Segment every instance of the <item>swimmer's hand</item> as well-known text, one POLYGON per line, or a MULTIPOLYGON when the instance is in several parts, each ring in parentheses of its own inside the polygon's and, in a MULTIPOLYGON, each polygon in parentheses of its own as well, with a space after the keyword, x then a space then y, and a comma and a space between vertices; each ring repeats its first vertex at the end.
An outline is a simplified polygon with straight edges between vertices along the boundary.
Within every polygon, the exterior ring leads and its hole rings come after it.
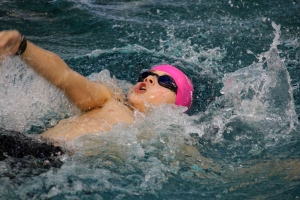
POLYGON ((15 55, 19 48, 22 40, 22 36, 21 35, 18 31, 14 30, 10 30, 8 31, 1 31, 0 34, 0 61, 6 58, 7 57, 15 55))

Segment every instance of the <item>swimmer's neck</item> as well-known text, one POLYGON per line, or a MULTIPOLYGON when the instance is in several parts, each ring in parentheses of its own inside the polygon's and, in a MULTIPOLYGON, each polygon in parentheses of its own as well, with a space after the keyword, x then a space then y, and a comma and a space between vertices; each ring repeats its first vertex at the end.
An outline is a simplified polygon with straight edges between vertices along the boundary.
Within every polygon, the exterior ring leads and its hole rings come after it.
POLYGON ((127 99, 122 103, 126 106, 128 106, 126 107, 130 109, 128 110, 131 110, 133 113, 136 109, 137 110, 139 109, 135 108, 133 104, 127 99))
POLYGON ((126 106, 129 110, 133 112, 137 110, 138 110, 132 103, 128 98, 127 95, 122 95, 124 94, 120 95, 115 96, 115 97, 114 99, 120 102, 126 106))

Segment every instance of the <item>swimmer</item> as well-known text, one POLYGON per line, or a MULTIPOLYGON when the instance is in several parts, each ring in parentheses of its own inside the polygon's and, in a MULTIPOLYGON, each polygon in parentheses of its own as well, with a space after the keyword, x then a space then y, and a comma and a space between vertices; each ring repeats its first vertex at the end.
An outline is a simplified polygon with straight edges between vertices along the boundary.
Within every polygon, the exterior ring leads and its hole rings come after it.
POLYGON ((163 104, 173 104, 190 108, 192 102, 193 88, 191 80, 180 70, 170 65, 166 64, 155 66, 150 70, 142 73, 138 78, 138 83, 133 86, 128 93, 127 98, 118 96, 113 93, 113 90, 103 83, 93 82, 73 70, 57 55, 41 48, 29 41, 16 30, 0 31, 0 61, 8 56, 20 56, 23 61, 41 76, 55 86, 63 91, 71 102, 82 111, 80 115, 66 119, 61 120, 55 127, 49 129, 40 136, 58 144, 74 140, 74 139, 86 134, 98 133, 102 131, 109 131, 113 125, 122 122, 131 125, 134 121, 134 110, 144 113, 149 112, 153 106, 157 106, 163 104))

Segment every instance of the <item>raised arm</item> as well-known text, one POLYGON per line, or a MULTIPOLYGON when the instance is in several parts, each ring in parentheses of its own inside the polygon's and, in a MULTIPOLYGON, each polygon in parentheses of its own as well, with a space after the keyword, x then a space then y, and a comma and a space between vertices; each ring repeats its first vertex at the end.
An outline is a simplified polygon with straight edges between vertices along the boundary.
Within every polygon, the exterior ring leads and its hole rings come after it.
MULTIPOLYGON (((26 63, 40 75, 46 79, 51 83, 57 87, 64 91, 68 98, 80 109, 84 111, 90 110, 97 107, 101 107, 105 102, 112 98, 113 93, 106 85, 89 81, 88 79, 69 68, 67 64, 57 55, 49 51, 43 49, 35 45, 29 41, 27 41, 27 47, 21 57, 26 63)), ((20 46, 22 39, 21 34, 17 31, 2 31, 0 34, 0 59, 6 56, 14 56, 18 50, 20 46)))

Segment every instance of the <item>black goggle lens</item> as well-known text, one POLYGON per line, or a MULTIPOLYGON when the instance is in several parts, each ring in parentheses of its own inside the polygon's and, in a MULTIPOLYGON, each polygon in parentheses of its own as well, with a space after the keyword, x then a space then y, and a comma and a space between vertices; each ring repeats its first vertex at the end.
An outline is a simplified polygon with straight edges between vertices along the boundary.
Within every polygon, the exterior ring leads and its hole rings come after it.
POLYGON ((138 82, 143 82, 145 78, 146 78, 150 75, 155 76, 158 78, 158 82, 161 86, 171 90, 172 91, 176 93, 178 88, 173 78, 167 75, 165 75, 159 76, 159 75, 154 73, 150 71, 145 72, 141 73, 138 79, 138 82))

